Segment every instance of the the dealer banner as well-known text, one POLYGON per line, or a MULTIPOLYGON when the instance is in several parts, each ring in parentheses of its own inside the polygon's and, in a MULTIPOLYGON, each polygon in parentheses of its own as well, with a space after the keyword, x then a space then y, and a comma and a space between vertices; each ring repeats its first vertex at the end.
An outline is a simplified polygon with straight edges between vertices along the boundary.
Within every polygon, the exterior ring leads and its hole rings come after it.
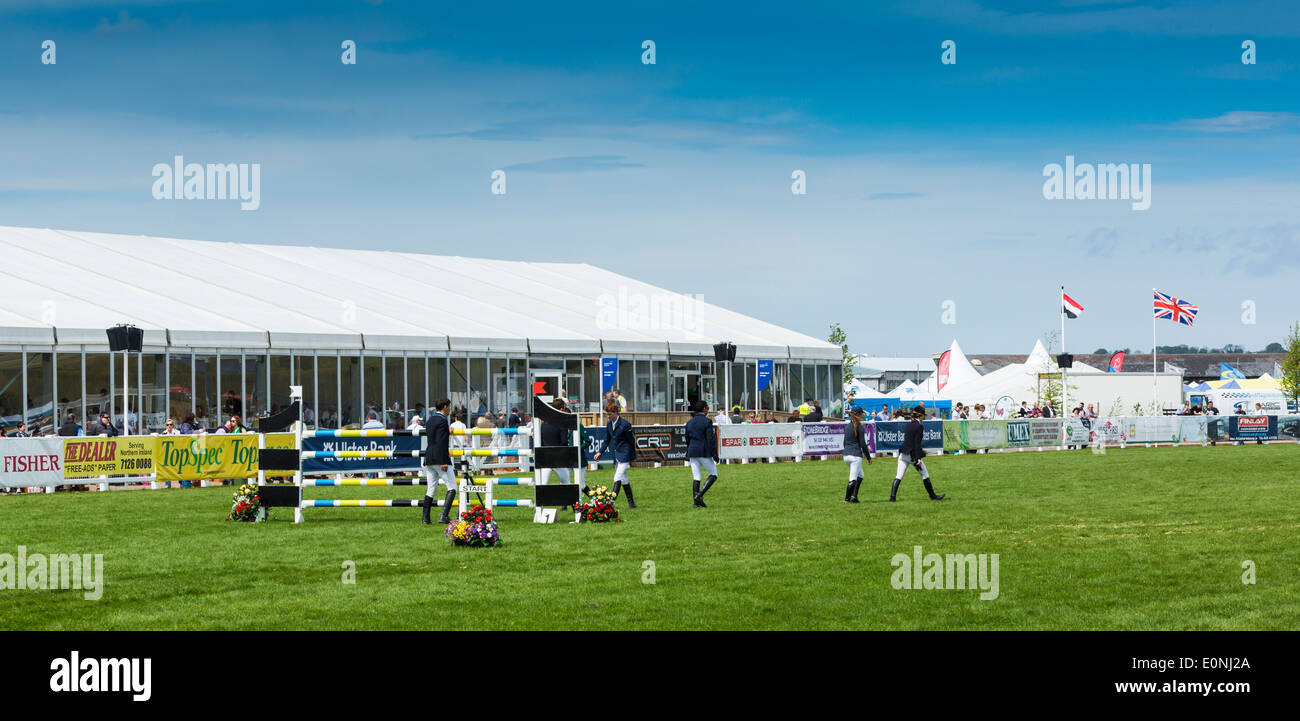
MULTIPOLYGON (((159 481, 230 479, 240 479, 256 477, 258 469, 258 434, 214 434, 163 436, 157 438, 157 475, 159 481)), ((294 448, 294 434, 267 434, 266 448, 294 448)))
POLYGON ((63 439, 58 437, 43 437, 39 438, 17 438, 0 440, 0 486, 14 488, 60 485, 64 481, 63 466, 63 439))
POLYGON ((746 423, 742 424, 724 425, 719 427, 720 458, 749 458, 792 457, 800 453, 801 447, 800 423, 746 423))
POLYGON ((148 475, 154 473, 154 457, 157 438, 150 436, 132 436, 63 438, 64 476, 68 479, 81 479, 92 478, 102 475, 148 475))

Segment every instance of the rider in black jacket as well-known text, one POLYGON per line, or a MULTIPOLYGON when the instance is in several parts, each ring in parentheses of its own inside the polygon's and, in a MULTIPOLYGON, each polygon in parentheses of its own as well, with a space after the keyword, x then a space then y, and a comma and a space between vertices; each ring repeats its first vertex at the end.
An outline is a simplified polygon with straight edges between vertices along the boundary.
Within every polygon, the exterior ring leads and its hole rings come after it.
POLYGON ((911 421, 905 431, 904 442, 900 449, 897 466, 896 477, 892 484, 890 502, 896 501, 896 495, 908 465, 915 467, 922 478, 924 485, 932 500, 942 500, 947 494, 935 494, 928 471, 925 466, 923 460, 926 454, 922 447, 924 432, 921 420, 924 416, 924 410, 918 410, 913 413, 911 421))

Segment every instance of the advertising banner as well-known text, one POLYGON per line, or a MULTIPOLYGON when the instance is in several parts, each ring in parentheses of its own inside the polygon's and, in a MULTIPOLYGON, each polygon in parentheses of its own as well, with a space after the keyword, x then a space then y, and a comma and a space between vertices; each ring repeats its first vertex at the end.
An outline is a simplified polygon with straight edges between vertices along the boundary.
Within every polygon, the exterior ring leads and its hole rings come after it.
POLYGON ((759 360, 757 363, 757 390, 761 392, 767 388, 770 382, 773 372, 774 360, 759 360))
POLYGON ((1278 417, 1278 439, 1285 440, 1296 441, 1300 440, 1300 416, 1294 415, 1287 415, 1278 417))
POLYGON ((54 486, 62 484, 64 479, 63 462, 63 438, 55 437, 17 438, 0 440, 0 486, 15 488, 35 486, 54 486))
POLYGON ((758 423, 725 425, 719 428, 720 458, 747 458, 792 457, 799 453, 801 446, 800 423, 758 423))
POLYGON ((1207 436, 1210 441, 1224 441, 1228 440, 1229 434, 1229 417, 1225 416, 1206 416, 1207 426, 1207 436))
POLYGON ((638 462, 682 462, 686 460, 687 445, 684 426, 665 426, 645 425, 647 426, 632 426, 634 449, 634 460, 638 462))
POLYGON ((1278 436, 1278 416, 1229 416, 1229 440, 1276 440, 1278 436))
POLYGON ((607 447, 608 435, 608 430, 604 427, 583 427, 589 439, 586 451, 589 459, 593 459, 597 453, 603 453, 607 447))
MULTIPOLYGON (((419 470, 422 462, 418 457, 400 458, 349 458, 303 459, 302 467, 303 473, 349 473, 383 471, 408 471, 419 470)), ((371 437, 355 438, 304 438, 302 451, 407 451, 422 450, 423 436, 376 438, 371 437)), ((454 449, 457 440, 465 440, 464 437, 454 437, 451 442, 454 449)))
POLYGON ((83 479, 106 475, 146 475, 154 473, 154 461, 157 438, 149 436, 121 436, 117 437, 80 437, 63 439, 64 475, 65 479, 83 479))
POLYGON ((1008 439, 1007 421, 994 420, 943 421, 943 451, 948 452, 959 450, 1002 448, 1007 447, 1008 439))
MULTIPOLYGON (((258 470, 258 433, 242 434, 214 434, 163 436, 157 438, 156 462, 158 481, 232 479, 255 478, 258 470)), ((294 440, 293 433, 267 434, 266 448, 293 448, 294 440)))
MULTIPOLYGON (((844 438, 846 423, 806 423, 802 425, 803 455, 842 455, 844 448, 844 438)), ((864 435, 867 441, 869 452, 875 453, 875 423, 867 422, 863 424, 864 435)))
POLYGON ((1127 417, 1122 420, 1126 427, 1127 441, 1131 443, 1170 443, 1175 441, 1179 433, 1179 416, 1152 416, 1140 417, 1127 417))
MULTIPOLYGON (((888 451, 897 452, 903 443, 905 430, 909 423, 889 421, 891 422, 877 422, 875 426, 876 434, 875 439, 877 452, 888 451)), ((943 449, 943 430, 941 421, 922 421, 923 431, 922 448, 927 451, 939 451, 943 449)))
POLYGON ((1185 443, 1202 443, 1208 439, 1207 428, 1207 417, 1203 416, 1184 416, 1179 418, 1178 442, 1185 443))
POLYGON ((618 369, 618 359, 615 357, 603 357, 601 360, 602 393, 607 393, 613 389, 616 381, 618 369))

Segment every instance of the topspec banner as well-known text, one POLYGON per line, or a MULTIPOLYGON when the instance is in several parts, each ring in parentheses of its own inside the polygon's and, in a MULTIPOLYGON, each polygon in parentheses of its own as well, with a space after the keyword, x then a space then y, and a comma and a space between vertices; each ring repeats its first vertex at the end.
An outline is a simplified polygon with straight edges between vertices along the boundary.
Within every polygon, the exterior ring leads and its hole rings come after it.
POLYGON ((154 473, 154 458, 157 438, 149 436, 120 436, 116 437, 83 437, 63 439, 64 475, 65 479, 79 479, 92 478, 102 475, 145 475, 154 473))
POLYGON ((686 461, 687 445, 684 426, 662 426, 649 425, 632 427, 635 456, 633 460, 641 462, 661 462, 686 461))
POLYGON ((1276 440, 1278 436, 1278 429, 1277 416, 1230 416, 1229 421, 1229 439, 1234 440, 1276 440))
POLYGON ((943 423, 943 451, 948 452, 959 450, 1005 448, 1008 442, 1008 425, 1007 421, 989 420, 950 421, 943 423))
MULTIPOLYGON (((419 457, 400 457, 396 458, 311 458, 302 460, 302 472, 311 474, 330 473, 351 473, 377 471, 408 471, 420 469, 422 461, 419 457)), ((303 438, 302 451, 417 451, 422 449, 423 436, 405 436, 401 437, 323 438, 303 438)))
MULTIPOLYGON (((903 422, 876 422, 875 427, 876 434, 875 438, 877 450, 897 452, 903 443, 906 428, 909 423, 903 422)), ((922 448, 928 451, 932 450, 940 452, 943 448, 943 438, 942 421, 922 421, 923 435, 922 448)))
POLYGON ((63 438, 55 437, 17 438, 0 440, 0 486, 13 488, 60 485, 64 481, 63 460, 63 438))
MULTIPOLYGON (((163 436, 157 437, 157 480, 162 481, 217 479, 239 479, 256 477, 258 469, 258 434, 214 434, 163 436)), ((266 435, 266 448, 294 448, 294 435, 287 433, 266 435)))
POLYGON ((721 458, 749 458, 792 457, 799 454, 802 447, 801 438, 801 423, 746 423, 719 426, 718 430, 721 458))

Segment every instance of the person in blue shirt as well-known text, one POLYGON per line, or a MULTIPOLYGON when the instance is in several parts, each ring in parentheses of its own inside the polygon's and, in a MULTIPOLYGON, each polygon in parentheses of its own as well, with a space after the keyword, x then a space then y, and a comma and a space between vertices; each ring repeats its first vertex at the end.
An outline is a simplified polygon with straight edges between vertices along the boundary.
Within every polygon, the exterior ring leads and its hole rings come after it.
POLYGON ((598 460, 607 453, 611 455, 615 463, 614 484, 614 494, 616 499, 621 486, 625 490, 629 509, 637 508, 627 476, 627 471, 633 458, 634 443, 631 424, 620 416, 620 409, 618 403, 609 403, 604 410, 611 418, 606 427, 608 438, 606 450, 596 454, 594 458, 598 460))
POLYGON ((716 431, 713 423, 707 415, 708 405, 705 401, 700 400, 692 404, 692 416, 685 425, 685 433, 687 441, 687 457, 692 470, 694 507, 705 509, 704 496, 718 478, 717 466, 718 454, 716 431), (707 471, 707 480, 701 488, 701 469, 707 471))

